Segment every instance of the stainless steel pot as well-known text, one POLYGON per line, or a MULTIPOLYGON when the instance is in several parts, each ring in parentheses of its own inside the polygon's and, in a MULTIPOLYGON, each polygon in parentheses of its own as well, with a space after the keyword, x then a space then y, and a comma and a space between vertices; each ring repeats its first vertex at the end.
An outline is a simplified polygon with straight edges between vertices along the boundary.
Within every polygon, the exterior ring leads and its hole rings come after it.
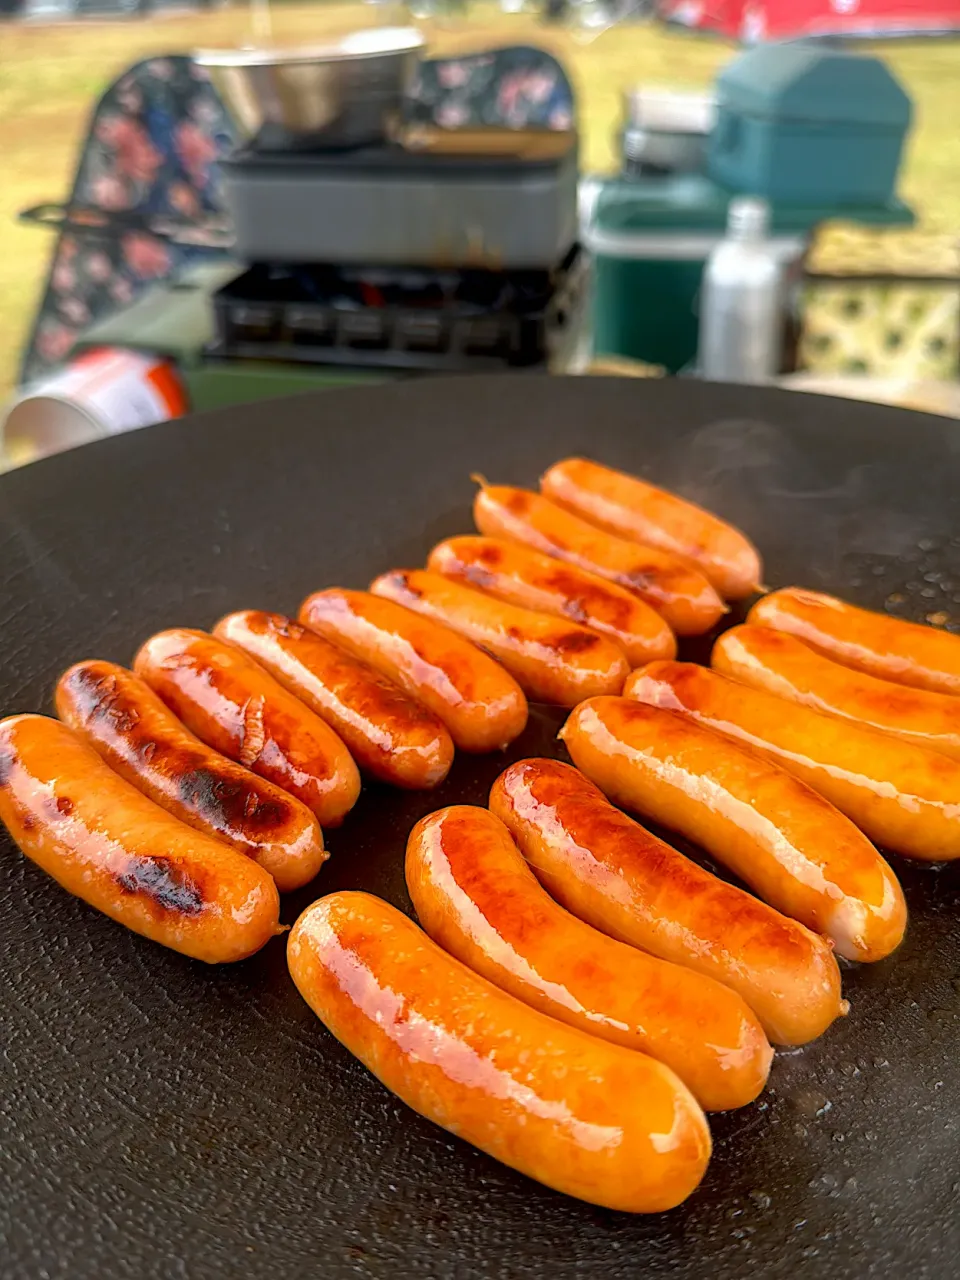
POLYGON ((623 94, 624 124, 621 140, 624 164, 627 172, 655 174, 699 172, 704 168, 706 140, 713 127, 716 105, 710 95, 675 92, 638 87, 623 94))
POLYGON ((388 136, 400 115, 425 39, 414 28, 384 28, 355 33, 332 45, 283 49, 246 49, 198 51, 194 60, 207 70, 242 138, 257 148, 275 150, 320 146, 354 146, 378 141, 388 136))

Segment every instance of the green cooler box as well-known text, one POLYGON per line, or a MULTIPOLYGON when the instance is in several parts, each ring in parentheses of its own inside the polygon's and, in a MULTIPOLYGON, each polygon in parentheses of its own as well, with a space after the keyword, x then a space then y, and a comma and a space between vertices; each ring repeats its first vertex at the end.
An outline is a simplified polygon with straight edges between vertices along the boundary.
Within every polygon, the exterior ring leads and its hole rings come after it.
MULTIPOLYGON (((734 194, 700 174, 662 177, 625 178, 617 176, 600 182, 582 238, 593 259, 593 348, 596 356, 620 356, 666 367, 673 374, 695 362, 698 337, 698 299, 703 270, 709 254, 725 233, 728 205, 734 194)), ((834 208, 774 205, 772 215, 772 237, 788 266, 798 267, 816 225, 842 214, 834 208)), ((875 225, 910 225, 914 218, 907 206, 896 200, 887 206, 842 211, 843 220, 875 225)))

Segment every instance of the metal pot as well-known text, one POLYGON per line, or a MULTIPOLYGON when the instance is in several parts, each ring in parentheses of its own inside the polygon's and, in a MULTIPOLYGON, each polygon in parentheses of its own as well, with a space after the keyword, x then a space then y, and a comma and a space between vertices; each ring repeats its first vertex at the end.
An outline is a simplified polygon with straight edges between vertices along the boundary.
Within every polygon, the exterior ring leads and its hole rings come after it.
POLYGON ((194 61, 206 68, 241 136, 258 150, 281 150, 320 146, 343 147, 373 143, 387 137, 398 120, 420 58, 425 39, 414 28, 385 28, 355 33, 332 45, 286 49, 250 49, 199 51, 194 61))
POLYGON ((704 168, 706 139, 712 129, 715 115, 715 102, 709 95, 679 93, 661 90, 638 88, 624 93, 624 126, 621 140, 624 166, 628 173, 643 174, 661 174, 699 172, 704 168))

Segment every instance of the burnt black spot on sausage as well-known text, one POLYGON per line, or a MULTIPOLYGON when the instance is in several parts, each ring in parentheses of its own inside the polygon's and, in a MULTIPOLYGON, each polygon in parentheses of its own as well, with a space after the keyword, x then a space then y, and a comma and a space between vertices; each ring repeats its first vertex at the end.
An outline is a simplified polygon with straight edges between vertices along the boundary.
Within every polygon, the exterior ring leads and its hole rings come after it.
POLYGON ((78 711, 85 722, 108 724, 114 732, 128 734, 139 723, 140 717, 136 709, 124 698, 116 677, 112 674, 102 676, 89 667, 81 666, 71 672, 66 682, 66 687, 73 697, 78 711))
POLYGON ((16 757, 14 751, 8 746, 0 747, 0 786, 4 786, 8 781, 12 775, 16 761, 16 757))
POLYGON ((73 814, 75 807, 75 802, 65 795, 57 796, 56 803, 56 807, 57 811, 61 816, 68 817, 73 814))
POLYGON ((205 903, 202 889, 189 874, 166 858, 154 856, 129 857, 124 870, 114 873, 113 878, 123 892, 146 899, 162 911, 195 917, 203 911, 205 903))
POLYGON ((600 643, 601 636, 588 631, 576 631, 562 634, 549 643, 556 652, 563 656, 570 656, 590 651, 600 643))
POLYGON ((195 813, 216 829, 241 831, 251 840, 260 839, 281 829, 289 821, 289 808, 283 801, 259 795, 246 783, 225 778, 214 770, 198 767, 175 775, 180 800, 195 813))

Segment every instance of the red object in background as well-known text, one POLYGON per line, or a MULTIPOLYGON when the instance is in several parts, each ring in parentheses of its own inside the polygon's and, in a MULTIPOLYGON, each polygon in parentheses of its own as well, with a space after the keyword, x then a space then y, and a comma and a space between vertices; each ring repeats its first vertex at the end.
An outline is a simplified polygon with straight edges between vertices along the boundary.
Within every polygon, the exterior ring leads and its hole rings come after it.
POLYGON ((22 462, 49 455, 103 436, 119 434, 182 416, 188 409, 187 391, 173 362, 160 355, 118 348, 96 348, 80 354, 59 371, 33 384, 5 415, 0 414, 0 450, 4 447, 12 460, 22 462))
POLYGON ((932 34, 960 31, 960 0, 658 0, 658 14, 661 19, 672 24, 721 35, 751 44, 769 40, 783 40, 811 36, 878 36, 932 34))

